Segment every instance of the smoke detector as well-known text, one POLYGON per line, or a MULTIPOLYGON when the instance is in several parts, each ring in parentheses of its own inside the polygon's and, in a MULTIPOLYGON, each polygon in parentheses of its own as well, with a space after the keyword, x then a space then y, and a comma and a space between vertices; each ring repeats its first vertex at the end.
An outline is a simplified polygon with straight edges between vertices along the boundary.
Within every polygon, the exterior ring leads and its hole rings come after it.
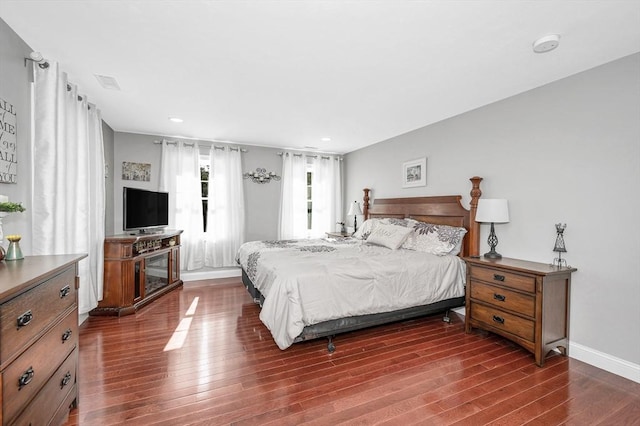
POLYGON ((536 40, 533 44, 533 51, 537 53, 544 53, 548 52, 557 48, 559 44, 560 36, 556 34, 551 34, 542 37, 536 40))

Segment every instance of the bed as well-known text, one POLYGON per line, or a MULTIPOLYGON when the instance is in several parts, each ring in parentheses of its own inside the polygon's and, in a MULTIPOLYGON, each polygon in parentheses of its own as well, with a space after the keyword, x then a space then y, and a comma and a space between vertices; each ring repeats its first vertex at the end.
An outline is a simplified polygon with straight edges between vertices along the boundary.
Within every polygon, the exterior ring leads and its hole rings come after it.
POLYGON ((463 207, 460 195, 404 198, 376 199, 371 203, 370 189, 364 188, 363 209, 365 221, 352 238, 305 240, 258 241, 243 244, 236 259, 242 268, 242 280, 252 298, 261 306, 260 319, 269 329, 278 347, 284 350, 294 343, 325 337, 329 339, 327 348, 330 353, 335 350, 334 335, 396 321, 444 312, 464 304, 465 266, 462 257, 479 255, 479 225, 474 221, 478 201, 481 195, 480 177, 473 177, 469 210, 463 207), (421 249, 421 244, 430 245, 427 252, 421 249))

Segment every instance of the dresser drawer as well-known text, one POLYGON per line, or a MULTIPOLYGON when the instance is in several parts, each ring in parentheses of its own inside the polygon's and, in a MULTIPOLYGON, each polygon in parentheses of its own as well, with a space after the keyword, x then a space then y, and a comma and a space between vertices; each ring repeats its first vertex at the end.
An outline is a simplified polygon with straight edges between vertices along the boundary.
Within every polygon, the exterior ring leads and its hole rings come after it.
POLYGON ((25 345, 46 328, 63 312, 76 304, 75 267, 70 267, 59 274, 44 282, 40 285, 1 305, 0 310, 0 364, 4 364, 23 349, 25 345))
POLYGON ((502 330, 520 337, 526 340, 533 342, 535 325, 534 321, 524 319, 500 310, 477 303, 472 303, 471 308, 471 318, 484 323, 489 326, 496 329, 502 330))
POLYGON ((12 424, 12 426, 25 425, 23 426, 36 425, 46 425, 52 413, 56 412, 61 404, 66 400, 70 392, 76 392, 77 352, 77 347, 56 371, 42 390, 26 408, 20 416, 12 424))
POLYGON ((78 336, 77 327, 78 317, 76 308, 68 312, 68 315, 21 355, 4 370, 3 375, 2 392, 3 416, 5 420, 12 419, 19 413, 22 407, 38 392, 67 357, 77 346, 78 336))
POLYGON ((505 309, 526 315, 530 317, 535 317, 535 297, 531 295, 516 292, 500 287, 482 283, 476 281, 472 281, 471 286, 471 298, 493 305, 501 309, 505 309))
POLYGON ((479 267, 475 266, 471 266, 471 278, 497 284, 532 293, 535 292, 535 277, 522 275, 517 274, 493 268, 487 268, 479 267))

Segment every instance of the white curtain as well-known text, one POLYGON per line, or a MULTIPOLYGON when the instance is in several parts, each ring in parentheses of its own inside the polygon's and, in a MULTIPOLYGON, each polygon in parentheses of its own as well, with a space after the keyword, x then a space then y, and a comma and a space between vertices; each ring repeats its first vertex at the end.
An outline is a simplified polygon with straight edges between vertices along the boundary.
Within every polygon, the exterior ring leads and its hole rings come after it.
POLYGON ((171 142, 163 140, 162 147, 160 177, 160 191, 169 192, 169 228, 184 230, 181 236, 181 269, 186 270, 201 269, 204 265, 203 216, 200 186, 199 155, 199 148, 197 143, 171 142))
POLYGON ((284 152, 283 157, 281 195, 281 202, 279 216, 278 239, 289 239, 304 238, 308 236, 307 223, 307 157, 304 155, 284 152))
POLYGON ((223 148, 212 146, 210 150, 210 169, 208 189, 207 228, 205 235, 206 239, 206 249, 205 266, 217 267, 238 266, 235 260, 238 249, 245 239, 245 218, 243 180, 241 153, 239 149, 228 147, 223 148))
POLYGON ((96 307, 103 294, 103 252, 105 217, 105 186, 102 123, 100 112, 94 105, 88 103, 86 97, 78 94, 77 86, 68 83, 66 74, 60 71, 57 63, 50 60, 48 69, 43 69, 34 64, 34 74, 32 162, 32 250, 34 255, 87 253, 88 257, 79 263, 79 313, 83 314, 96 307))
POLYGON ((312 175, 312 228, 309 235, 314 238, 319 238, 324 236, 326 232, 335 230, 337 222, 342 221, 342 186, 341 169, 342 162, 340 158, 332 156, 319 156, 313 160, 312 175))

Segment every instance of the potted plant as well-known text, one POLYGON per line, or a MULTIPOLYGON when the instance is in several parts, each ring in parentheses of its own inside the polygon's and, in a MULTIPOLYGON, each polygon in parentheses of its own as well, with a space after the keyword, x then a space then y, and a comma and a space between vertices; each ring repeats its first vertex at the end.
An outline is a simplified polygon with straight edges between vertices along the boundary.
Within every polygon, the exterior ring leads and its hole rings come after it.
POLYGON ((4 212, 8 213, 15 212, 24 212, 25 208, 19 203, 10 202, 6 201, 8 202, 0 202, 0 212, 4 212))

